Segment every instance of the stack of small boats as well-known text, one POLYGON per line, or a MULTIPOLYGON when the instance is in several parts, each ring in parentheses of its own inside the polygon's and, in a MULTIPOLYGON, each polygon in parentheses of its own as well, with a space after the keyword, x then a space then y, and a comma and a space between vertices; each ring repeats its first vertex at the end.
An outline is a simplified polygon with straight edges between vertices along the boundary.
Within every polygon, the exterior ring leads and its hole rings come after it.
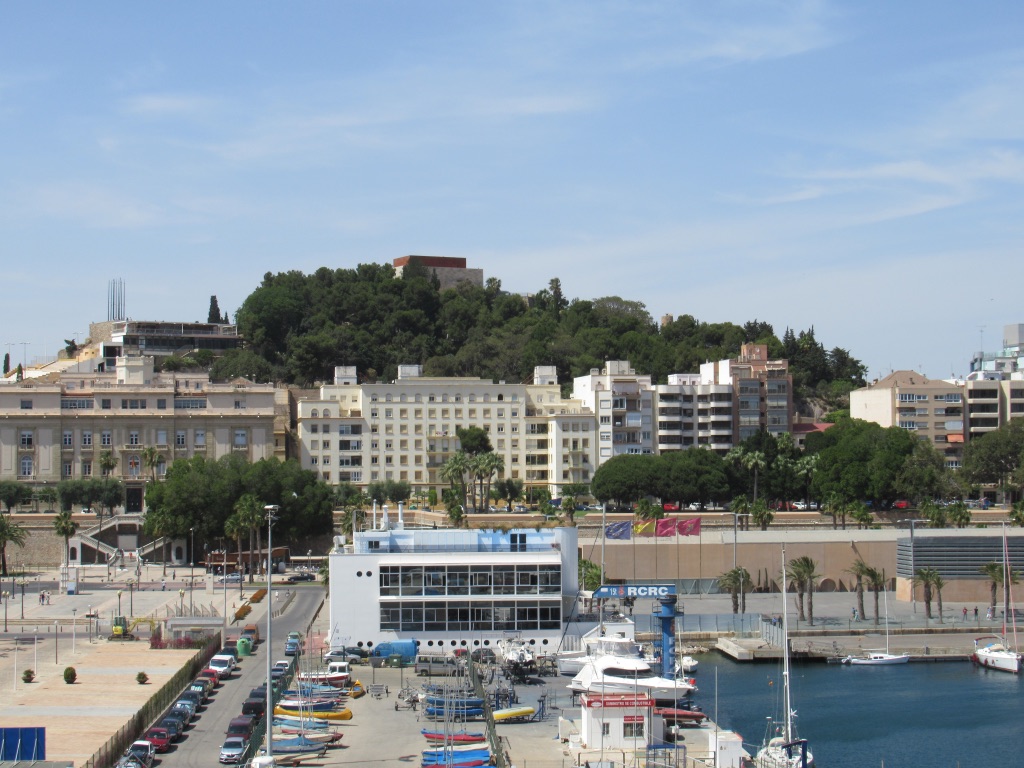
POLYGON ((490 764, 492 755, 484 733, 430 731, 425 729, 422 732, 430 747, 422 752, 422 767, 442 766, 449 768, 471 768, 490 764))
POLYGON ((424 698, 425 713, 428 718, 435 719, 460 720, 482 717, 484 704, 483 699, 469 694, 461 694, 446 693, 442 694, 426 694, 424 698))
POLYGON ((333 727, 335 723, 351 719, 352 713, 344 705, 351 689, 341 689, 329 684, 306 683, 300 682, 298 688, 286 690, 282 699, 274 709, 272 740, 274 755, 278 764, 293 764, 323 756, 330 746, 340 746, 342 734, 333 727))

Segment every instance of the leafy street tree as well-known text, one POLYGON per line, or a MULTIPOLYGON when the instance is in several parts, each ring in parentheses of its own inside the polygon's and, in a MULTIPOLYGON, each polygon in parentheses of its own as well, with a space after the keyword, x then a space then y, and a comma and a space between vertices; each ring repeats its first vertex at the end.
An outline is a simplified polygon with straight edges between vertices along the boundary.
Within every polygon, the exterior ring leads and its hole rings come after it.
POLYGON ((472 426, 465 428, 460 428, 456 430, 456 435, 459 441, 460 447, 465 453, 471 456, 491 452, 493 449, 487 432, 479 427, 472 426))
POLYGON ((976 484, 995 484, 1001 488, 1005 499, 1008 482, 1011 476, 1019 470, 1024 452, 1024 419, 1011 419, 1008 423, 996 430, 973 439, 966 444, 961 472, 968 482, 976 484))
POLYGON ((28 537, 28 529, 14 521, 10 514, 0 515, 0 576, 5 577, 9 576, 6 556, 8 544, 13 544, 19 548, 24 547, 28 537))
POLYGON ((14 507, 30 502, 34 496, 31 487, 21 482, 10 480, 2 480, 0 483, 0 501, 6 508, 8 516, 12 513, 14 507))
POLYGON ((656 457, 648 455, 638 455, 625 454, 613 457, 601 465, 594 474, 591 484, 591 492, 600 501, 616 501, 622 504, 633 503, 650 494, 656 486, 656 457))
POLYGON ((70 563, 69 540, 77 531, 78 525, 72 518, 72 513, 67 510, 63 510, 54 516, 53 523, 54 529, 56 534, 64 539, 64 564, 70 563))
POLYGON ((799 617, 803 621, 805 617, 804 608, 804 595, 807 599, 807 619, 813 627, 813 593, 817 582, 821 577, 817 570, 817 563, 808 556, 801 556, 790 561, 787 565, 787 577, 796 584, 797 590, 797 598, 799 617))
POLYGON ((726 464, 723 458, 715 452, 701 447, 687 450, 666 452, 655 458, 654 463, 655 486, 650 490, 666 502, 676 502, 681 506, 694 502, 705 504, 723 501, 729 498, 730 488, 726 464))
POLYGON ((578 563, 579 575, 579 582, 582 589, 586 591, 593 591, 601 586, 601 573, 600 566, 588 560, 581 558, 578 563))
POLYGON ((511 511, 513 504, 523 498, 524 485, 522 480, 515 478, 504 478, 495 482, 495 487, 498 491, 501 498, 505 499, 508 505, 507 511, 511 511))
POLYGON ((52 512, 54 507, 59 500, 59 496, 57 488, 50 486, 46 486, 36 490, 34 496, 37 504, 44 504, 46 512, 52 512))

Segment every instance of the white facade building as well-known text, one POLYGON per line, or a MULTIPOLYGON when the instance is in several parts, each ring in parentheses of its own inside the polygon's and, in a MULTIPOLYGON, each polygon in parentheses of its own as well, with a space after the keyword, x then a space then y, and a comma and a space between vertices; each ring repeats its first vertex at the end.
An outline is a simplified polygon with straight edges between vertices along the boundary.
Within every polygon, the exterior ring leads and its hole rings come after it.
POLYGON ((653 389, 650 375, 637 374, 627 361, 607 361, 603 369, 592 369, 589 374, 574 379, 573 397, 581 402, 583 407, 596 414, 598 431, 598 465, 618 454, 649 454, 654 452, 653 417, 653 389))
POLYGON ((459 428, 477 427, 488 433, 493 449, 505 462, 497 477, 522 480, 527 488, 544 488, 557 497, 560 484, 590 481, 596 462, 596 419, 580 401, 562 399, 554 367, 537 366, 532 383, 505 383, 470 377, 424 377, 419 365, 400 366, 396 381, 358 384, 355 367, 336 367, 335 383, 321 387, 318 399, 299 400, 297 433, 302 467, 316 471, 329 483, 349 482, 361 486, 384 480, 406 481, 417 491, 449 487, 438 475, 447 460, 461 448, 456 433, 459 428))
POLYGON ((575 528, 493 530, 475 529, 405 529, 400 518, 382 521, 377 530, 356 533, 351 544, 336 547, 329 557, 331 644, 371 648, 385 641, 416 639, 421 650, 446 651, 492 647, 504 636, 519 635, 540 653, 555 651, 578 590, 577 532, 575 528))

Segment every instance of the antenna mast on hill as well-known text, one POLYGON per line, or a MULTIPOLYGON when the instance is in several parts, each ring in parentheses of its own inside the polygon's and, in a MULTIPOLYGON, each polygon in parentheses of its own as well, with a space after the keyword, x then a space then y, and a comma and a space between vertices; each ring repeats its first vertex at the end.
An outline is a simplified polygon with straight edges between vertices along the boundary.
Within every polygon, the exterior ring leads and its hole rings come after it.
POLYGON ((125 320, 125 289, 123 279, 115 279, 108 282, 107 313, 107 320, 112 321, 125 320))

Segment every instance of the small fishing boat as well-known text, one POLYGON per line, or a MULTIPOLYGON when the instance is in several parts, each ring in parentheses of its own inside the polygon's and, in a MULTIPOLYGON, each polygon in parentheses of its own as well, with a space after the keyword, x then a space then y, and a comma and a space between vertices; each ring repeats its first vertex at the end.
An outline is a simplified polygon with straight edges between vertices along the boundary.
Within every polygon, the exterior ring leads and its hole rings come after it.
POLYGON ((667 722, 678 724, 700 724, 708 718, 705 713, 697 711, 673 708, 654 708, 654 714, 661 717, 667 722))
POLYGON ((483 707, 483 699, 478 697, 449 697, 434 695, 427 695, 425 698, 425 704, 429 706, 443 706, 460 708, 473 707, 483 707))
POLYGON ((288 709, 277 706, 274 709, 274 716, 286 716, 299 719, 304 718, 308 720, 344 721, 352 719, 352 712, 347 709, 325 712, 316 711, 310 712, 302 711, 294 709, 288 709))
POLYGON ((449 716, 457 718, 478 717, 483 715, 483 707, 467 707, 461 708, 438 706, 429 706, 425 708, 425 713, 428 717, 437 718, 445 717, 449 716))
POLYGON ((281 700, 277 705, 284 709, 290 709, 306 711, 331 711, 342 703, 336 698, 326 699, 294 698, 281 700))
POLYGON ((341 740, 343 736, 341 733, 334 731, 309 731, 296 730, 292 731, 285 731, 273 734, 275 749, 278 743, 287 744, 292 742, 292 740, 303 739, 305 743, 311 747, 319 745, 331 745, 341 740))
POLYGON ((491 759, 491 753, 489 749, 453 753, 451 750, 427 750, 422 753, 422 765, 442 765, 446 766, 455 762, 464 763, 477 760, 488 761, 491 759))
POLYGON ((524 719, 531 717, 535 714, 535 709, 530 706, 519 706, 509 708, 494 710, 492 714, 495 722, 499 722, 511 720, 524 719))
POLYGON ((535 667, 535 655, 527 640, 520 637, 508 637, 498 641, 499 655, 499 662, 525 668, 535 667))
POLYGON ((312 721, 307 717, 296 717, 279 715, 275 715, 273 719, 273 725, 282 728, 303 728, 311 730, 327 730, 331 725, 325 721, 312 721))
POLYGON ((483 742, 487 739, 484 733, 469 733, 465 732, 451 733, 446 733, 426 730, 422 728, 421 733, 428 741, 434 743, 438 742, 447 743, 476 743, 483 742))

